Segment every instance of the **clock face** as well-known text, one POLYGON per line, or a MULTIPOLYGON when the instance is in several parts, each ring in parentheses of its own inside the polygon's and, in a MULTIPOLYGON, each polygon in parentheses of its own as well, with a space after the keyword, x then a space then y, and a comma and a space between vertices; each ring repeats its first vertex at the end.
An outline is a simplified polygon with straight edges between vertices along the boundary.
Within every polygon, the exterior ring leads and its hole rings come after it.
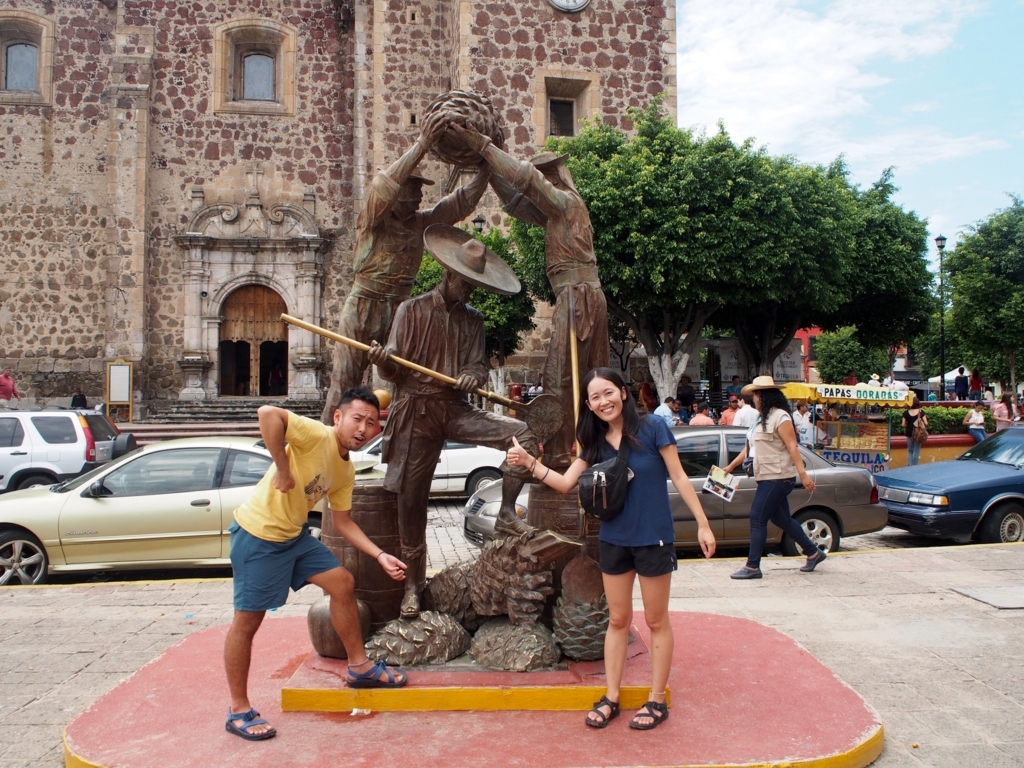
POLYGON ((589 4, 590 0, 548 0, 549 4, 558 10, 567 13, 573 13, 581 11, 589 4))

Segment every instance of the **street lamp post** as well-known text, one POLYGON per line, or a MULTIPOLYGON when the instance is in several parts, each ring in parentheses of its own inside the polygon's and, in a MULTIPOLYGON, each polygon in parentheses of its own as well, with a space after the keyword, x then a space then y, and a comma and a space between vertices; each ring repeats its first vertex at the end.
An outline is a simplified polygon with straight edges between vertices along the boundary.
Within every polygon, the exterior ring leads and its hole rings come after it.
POLYGON ((940 305, 940 391, 942 400, 946 400, 945 378, 946 370, 944 336, 944 303, 943 270, 943 255, 947 240, 942 234, 934 239, 939 253, 939 283, 940 305))
POLYGON ((486 220, 481 214, 478 214, 472 221, 473 226, 478 233, 482 233, 486 220))

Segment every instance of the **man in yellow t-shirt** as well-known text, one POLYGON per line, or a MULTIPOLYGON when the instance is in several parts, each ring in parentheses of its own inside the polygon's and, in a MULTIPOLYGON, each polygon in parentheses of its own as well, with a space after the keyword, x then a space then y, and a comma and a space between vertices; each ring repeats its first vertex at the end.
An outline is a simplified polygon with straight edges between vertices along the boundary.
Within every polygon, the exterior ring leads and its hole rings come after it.
POLYGON ((379 433, 379 402, 367 387, 355 387, 342 394, 332 428, 273 406, 262 406, 258 413, 261 434, 274 463, 246 502, 235 511, 235 522, 230 529, 234 590, 234 617, 225 642, 225 666, 232 699, 226 722, 226 730, 247 740, 271 739, 276 733, 250 704, 246 690, 253 638, 268 610, 285 604, 289 587, 297 591, 308 582, 321 587, 330 597, 330 619, 348 654, 348 685, 355 688, 404 686, 408 677, 380 662, 374 664, 365 656, 352 576, 326 546, 308 534, 307 517, 313 506, 326 496, 334 529, 358 550, 375 557, 387 574, 396 581, 405 579, 406 565, 371 542, 350 516, 355 473, 348 456, 379 433))

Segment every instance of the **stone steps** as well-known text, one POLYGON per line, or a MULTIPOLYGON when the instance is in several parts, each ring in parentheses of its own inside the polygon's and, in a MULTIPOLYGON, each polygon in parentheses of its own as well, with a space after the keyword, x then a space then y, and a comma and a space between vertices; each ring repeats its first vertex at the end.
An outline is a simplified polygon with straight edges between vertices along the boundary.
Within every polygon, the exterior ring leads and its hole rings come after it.
POLYGON ((138 445, 145 445, 166 440, 189 437, 248 436, 260 436, 258 422, 253 420, 244 422, 200 422, 188 424, 182 423, 121 423, 116 426, 123 432, 131 432, 135 437, 138 445))
POLYGON ((256 422, 258 408, 265 404, 277 405, 304 416, 319 419, 323 406, 323 400, 277 400, 266 398, 232 398, 204 401, 152 401, 147 404, 146 424, 176 424, 185 425, 203 423, 232 424, 256 422))

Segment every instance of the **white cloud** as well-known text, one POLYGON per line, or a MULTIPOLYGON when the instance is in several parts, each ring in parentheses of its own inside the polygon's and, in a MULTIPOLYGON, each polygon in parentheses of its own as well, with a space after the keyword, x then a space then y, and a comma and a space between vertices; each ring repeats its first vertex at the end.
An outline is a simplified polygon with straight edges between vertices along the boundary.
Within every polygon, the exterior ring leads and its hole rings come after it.
MULTIPOLYGON (((680 5, 678 40, 679 123, 684 126, 713 126, 721 118, 736 140, 755 135, 759 144, 769 144, 773 152, 793 152, 806 161, 827 162, 842 152, 853 166, 866 163, 874 174, 890 164, 907 169, 1006 145, 971 136, 959 137, 935 127, 916 125, 912 129, 886 125, 875 132, 851 129, 852 120, 871 113, 871 92, 889 81, 870 69, 881 63, 935 55, 951 45, 961 21, 982 9, 975 0, 835 0, 816 13, 808 3, 797 0, 688 0, 680 5)), ((908 113, 925 112, 934 107, 926 102, 906 107, 908 113)))

